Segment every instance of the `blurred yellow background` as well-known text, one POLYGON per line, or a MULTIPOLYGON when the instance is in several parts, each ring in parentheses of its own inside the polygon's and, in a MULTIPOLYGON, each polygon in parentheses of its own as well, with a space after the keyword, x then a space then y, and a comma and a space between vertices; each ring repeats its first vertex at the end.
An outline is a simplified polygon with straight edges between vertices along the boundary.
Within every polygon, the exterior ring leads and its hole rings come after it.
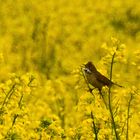
MULTIPOLYGON (((119 58, 121 63, 115 63, 114 66, 113 80, 125 86, 125 90, 119 89, 118 93, 128 93, 130 89, 135 90, 139 88, 140 84, 139 80, 140 78, 140 4, 139 0, 118 0, 114 1, 108 0, 30 0, 0 0, 0 67, 1 95, 0 96, 1 104, 4 100, 6 95, 14 82, 20 84, 21 87, 13 88, 18 89, 18 96, 13 95, 14 98, 7 98, 7 102, 12 105, 6 106, 4 103, 5 109, 7 114, 2 115, 1 120, 0 129, 0 138, 11 138, 14 134, 16 139, 24 139, 26 135, 28 139, 64 139, 93 139, 94 135, 91 129, 86 129, 90 127, 91 121, 87 116, 85 118, 86 110, 89 106, 92 96, 87 93, 85 89, 86 86, 78 74, 78 70, 80 66, 88 61, 92 61, 102 73, 108 77, 110 68, 105 62, 110 63, 105 59, 111 48, 112 48, 111 37, 118 39, 124 50, 120 51, 122 53, 119 58), (25 94, 23 102, 24 106, 23 110, 15 105, 19 103, 21 93, 25 94), (12 129, 11 127, 15 114, 20 110, 21 117, 17 118, 12 129), (28 83, 33 74, 35 81, 35 87, 29 87, 28 83), (45 120, 47 124, 44 125, 45 120), (6 93, 4 94, 3 88, 6 93), (83 107, 88 106, 86 109, 83 107)), ((130 134, 130 138, 135 134, 135 139, 138 139, 139 134, 137 135, 139 127, 137 123, 139 118, 137 113, 140 111, 139 105, 135 114, 132 123, 131 131, 135 125, 136 129, 130 134)), ((103 132, 99 135, 99 139, 105 139, 106 135, 110 134, 109 128, 101 126, 103 132)), ((124 105, 124 111, 126 106, 124 105)))

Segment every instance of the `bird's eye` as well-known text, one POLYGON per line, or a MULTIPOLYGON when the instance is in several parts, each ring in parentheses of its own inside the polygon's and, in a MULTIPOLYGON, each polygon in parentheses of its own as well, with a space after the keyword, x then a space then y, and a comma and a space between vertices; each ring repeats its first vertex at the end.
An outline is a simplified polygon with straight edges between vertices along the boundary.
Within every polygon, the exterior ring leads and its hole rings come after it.
POLYGON ((87 68, 84 68, 84 71, 89 74, 93 73, 87 68))

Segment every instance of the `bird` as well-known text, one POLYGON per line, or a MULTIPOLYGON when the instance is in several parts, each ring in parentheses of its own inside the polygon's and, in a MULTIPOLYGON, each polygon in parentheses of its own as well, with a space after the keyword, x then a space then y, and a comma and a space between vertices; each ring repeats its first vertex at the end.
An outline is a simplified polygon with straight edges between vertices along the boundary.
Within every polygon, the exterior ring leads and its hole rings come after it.
POLYGON ((86 79, 88 83, 89 84, 93 86, 95 88, 97 88, 101 93, 101 91, 104 85, 105 86, 106 86, 110 88, 112 85, 116 85, 117 86, 122 87, 122 86, 115 83, 110 80, 99 72, 96 68, 94 64, 90 61, 84 65, 84 72, 86 79))

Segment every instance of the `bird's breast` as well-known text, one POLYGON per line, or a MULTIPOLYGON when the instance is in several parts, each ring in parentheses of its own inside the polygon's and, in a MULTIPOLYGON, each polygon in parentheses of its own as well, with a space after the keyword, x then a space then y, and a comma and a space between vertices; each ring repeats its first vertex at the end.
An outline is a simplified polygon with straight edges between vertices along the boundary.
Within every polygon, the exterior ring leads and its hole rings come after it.
POLYGON ((96 75, 92 74, 93 75, 89 75, 85 76, 87 77, 87 80, 89 83, 90 84, 94 87, 100 89, 102 88, 103 84, 97 80, 96 75))

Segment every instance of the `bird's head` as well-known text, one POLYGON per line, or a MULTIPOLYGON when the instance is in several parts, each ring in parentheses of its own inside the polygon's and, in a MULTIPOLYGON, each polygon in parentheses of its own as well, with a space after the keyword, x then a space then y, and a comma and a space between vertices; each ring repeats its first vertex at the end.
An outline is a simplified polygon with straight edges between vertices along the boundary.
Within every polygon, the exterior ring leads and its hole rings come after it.
POLYGON ((89 61, 86 65, 85 63, 85 68, 84 69, 85 73, 90 74, 93 72, 97 71, 97 70, 93 63, 89 61))

